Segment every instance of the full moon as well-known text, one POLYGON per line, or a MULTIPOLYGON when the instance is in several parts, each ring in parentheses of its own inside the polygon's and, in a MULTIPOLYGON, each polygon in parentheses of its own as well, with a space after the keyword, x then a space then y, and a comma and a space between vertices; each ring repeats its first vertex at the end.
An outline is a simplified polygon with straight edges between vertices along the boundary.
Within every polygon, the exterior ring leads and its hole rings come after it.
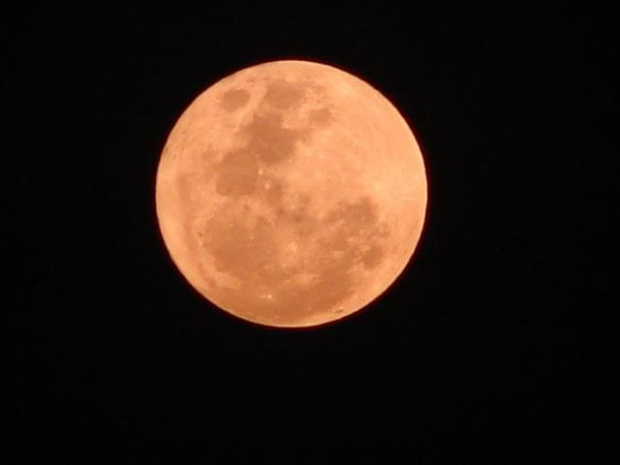
POLYGON ((397 109, 377 90, 358 77, 334 67, 313 62, 288 60, 264 63, 241 70, 222 79, 201 93, 180 116, 168 137, 159 162, 156 180, 156 211, 161 233, 171 258, 187 281, 205 298, 219 308, 246 321, 273 327, 310 327, 341 319, 368 306, 387 290, 403 272, 412 257, 423 228, 427 204, 427 179, 422 155, 412 131, 397 109))

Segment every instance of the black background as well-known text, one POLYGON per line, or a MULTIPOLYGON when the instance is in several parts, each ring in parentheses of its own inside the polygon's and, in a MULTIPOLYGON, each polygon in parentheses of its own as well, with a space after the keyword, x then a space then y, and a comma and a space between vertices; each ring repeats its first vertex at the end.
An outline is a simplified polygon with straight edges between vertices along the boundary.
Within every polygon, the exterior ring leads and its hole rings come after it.
POLYGON ((241 5, 231 2, 194 9, 81 6, 77 9, 9 7, 5 17, 7 109, 14 124, 4 138, 11 148, 5 161, 16 184, 9 197, 18 207, 19 280, 11 309, 11 380, 17 380, 10 402, 9 425, 28 446, 41 451, 101 448, 125 439, 182 440, 208 444, 231 441, 241 450, 253 443, 277 449, 298 445, 309 454, 343 445, 358 451, 378 442, 402 445, 448 437, 456 451, 480 442, 496 459, 510 456, 532 437, 564 448, 578 439, 603 439, 600 451, 613 444, 611 339, 612 313, 605 286, 610 279, 598 246, 612 210, 601 188, 610 184, 611 172, 600 168, 610 156, 600 137, 610 123, 603 116, 612 106, 606 90, 612 80, 604 65, 611 57, 604 12, 568 2, 544 2, 545 6, 484 8, 467 2, 401 7, 359 2, 299 5, 291 1, 241 5), (406 273, 377 304, 342 322, 313 330, 285 331, 249 325, 214 308, 189 287, 173 265, 160 237, 154 211, 154 176, 164 141, 181 112, 205 88, 233 71, 265 61, 288 58, 314 60, 338 66, 364 78, 393 101, 413 127, 423 151, 429 178, 429 209, 421 243, 406 273))

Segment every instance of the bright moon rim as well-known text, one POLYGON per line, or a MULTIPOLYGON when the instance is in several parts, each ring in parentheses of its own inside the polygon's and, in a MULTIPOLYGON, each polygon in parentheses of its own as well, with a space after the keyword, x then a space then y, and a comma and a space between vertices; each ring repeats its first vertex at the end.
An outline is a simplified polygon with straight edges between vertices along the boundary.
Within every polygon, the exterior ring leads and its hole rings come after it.
POLYGON ((190 284, 209 301, 225 311, 249 322, 278 327, 307 327, 338 320, 367 306, 385 292, 404 270, 416 248, 423 226, 427 203, 427 182, 422 154, 410 128, 394 106, 383 95, 361 79, 332 66, 304 61, 276 61, 243 69, 215 83, 195 99, 183 113, 169 135, 159 163, 156 182, 156 209, 163 240, 174 262, 190 284))

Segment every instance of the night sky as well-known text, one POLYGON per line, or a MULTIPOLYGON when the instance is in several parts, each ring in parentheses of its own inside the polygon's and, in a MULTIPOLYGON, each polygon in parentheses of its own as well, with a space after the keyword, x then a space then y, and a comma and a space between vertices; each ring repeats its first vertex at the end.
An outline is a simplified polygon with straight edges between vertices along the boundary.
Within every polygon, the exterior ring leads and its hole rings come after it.
POLYGON ((240 451, 254 443, 276 449, 299 446, 310 455, 341 448, 359 452, 375 444, 389 444, 386 454, 419 441, 430 443, 443 438, 458 452, 480 443, 496 460, 512 456, 529 439, 540 439, 552 449, 597 437, 599 452, 611 447, 618 421, 612 422, 611 304, 605 287, 611 280, 602 234, 612 213, 602 188, 611 185, 611 171, 603 168, 611 153, 601 139, 610 122, 602 116, 613 106, 605 90, 613 82, 604 62, 611 60, 604 13, 567 2, 543 2, 547 6, 509 8, 500 2, 493 8, 474 7, 469 2, 405 8, 355 2, 321 5, 310 2, 256 2, 250 7, 226 1, 219 7, 204 5, 202 9, 117 8, 4 7, 5 86, 5 110, 15 126, 5 134, 5 161, 14 184, 8 197, 19 212, 8 221, 17 226, 18 284, 10 287, 10 366, 9 425, 28 449, 41 451, 106 450, 111 443, 139 438, 147 441, 233 442, 240 451), (412 126, 423 153, 429 178, 429 202, 426 224, 414 259, 404 274, 377 303, 343 322, 311 330, 276 330, 245 323, 213 307, 186 283, 169 258, 158 229, 153 198, 157 161, 169 132, 188 103, 215 81, 246 66, 277 59, 308 59, 338 66, 360 76, 387 96, 412 126))

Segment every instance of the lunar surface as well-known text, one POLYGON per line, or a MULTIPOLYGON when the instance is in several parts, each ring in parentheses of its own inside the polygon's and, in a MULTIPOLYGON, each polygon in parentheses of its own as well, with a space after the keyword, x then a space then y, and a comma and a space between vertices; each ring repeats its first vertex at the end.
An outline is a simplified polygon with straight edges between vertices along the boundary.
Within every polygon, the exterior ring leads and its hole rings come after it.
POLYGON ((427 182, 422 154, 409 126, 393 105, 383 95, 361 79, 332 66, 304 61, 277 61, 246 68, 215 83, 193 101, 173 127, 160 158, 156 182, 156 210, 162 236, 173 261, 192 286, 214 305, 244 320, 275 327, 307 327, 338 320, 367 306, 390 287, 409 263, 420 237, 427 205, 427 182))

